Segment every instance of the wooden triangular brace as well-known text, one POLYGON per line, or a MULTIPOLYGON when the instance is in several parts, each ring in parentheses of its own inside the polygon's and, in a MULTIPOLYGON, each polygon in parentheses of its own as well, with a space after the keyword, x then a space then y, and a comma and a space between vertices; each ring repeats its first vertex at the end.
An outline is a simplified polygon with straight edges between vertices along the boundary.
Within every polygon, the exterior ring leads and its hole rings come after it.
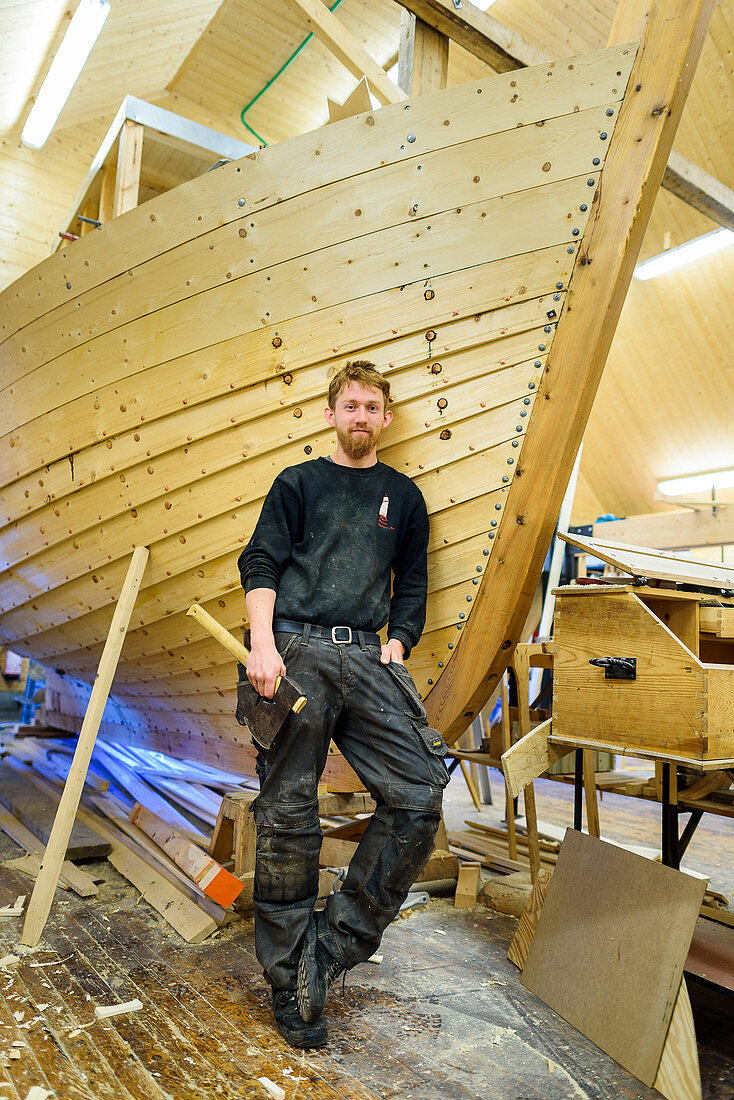
POLYGON ((329 124, 373 109, 366 77, 363 77, 342 104, 328 97, 327 99, 329 110, 329 124))

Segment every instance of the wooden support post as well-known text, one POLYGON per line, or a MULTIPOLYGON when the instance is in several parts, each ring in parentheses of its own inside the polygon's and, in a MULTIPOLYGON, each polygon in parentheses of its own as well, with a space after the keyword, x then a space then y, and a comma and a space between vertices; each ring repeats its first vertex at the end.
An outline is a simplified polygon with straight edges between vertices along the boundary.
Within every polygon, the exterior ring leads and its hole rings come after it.
POLYGON ((583 777, 586 803, 587 819, 588 834, 599 839, 600 833, 600 828, 597 799, 594 763, 594 750, 583 749, 583 777))
POLYGON ((130 119, 126 119, 120 132, 113 209, 113 218, 138 205, 144 126, 130 119))
POLYGON ((401 14, 401 25, 398 58, 398 84, 411 98, 447 87, 449 44, 448 37, 404 9, 401 14))
POLYGON ((477 812, 481 812, 481 802, 477 788, 468 769, 465 760, 459 760, 460 767, 474 805, 477 812))
MULTIPOLYGON (((509 706, 508 678, 506 672, 502 676, 501 697, 502 732, 503 754, 510 749, 512 742, 509 706)), ((506 783, 506 815, 508 835, 508 852, 510 860, 516 860, 517 856, 514 797, 506 783)))
POLYGON ((237 878, 255 870, 256 842, 256 829, 254 815, 251 809, 251 803, 257 795, 253 792, 250 798, 240 802, 240 811, 235 821, 234 850, 234 873, 237 878))
MULTIPOLYGON (((513 666, 518 702, 519 740, 531 732, 529 697, 530 673, 530 660, 528 644, 521 643, 516 648, 513 658, 513 666)), ((531 881, 535 883, 540 866, 540 855, 536 805, 532 780, 524 789, 523 794, 527 831, 528 851, 531 881)))
MULTIPOLYGON (((429 721, 451 744, 483 706, 502 674, 528 614, 571 471, 593 403, 655 199, 710 22, 713 0, 652 0, 644 5, 648 12, 641 45, 636 52, 629 80, 630 91, 622 102, 609 146, 600 186, 596 176, 590 216, 538 392, 538 399, 516 472, 510 483, 505 514, 520 517, 522 522, 502 523, 472 611, 451 661, 426 699, 429 721), (547 439, 555 439, 551 455, 548 450, 547 439)), ((624 15, 632 1, 627 0, 615 25, 621 37, 612 36, 610 46, 631 41, 624 15)), ((631 8, 637 18, 640 4, 631 8)))
POLYGON ((116 174, 113 165, 105 165, 102 170, 100 196, 97 218, 100 222, 105 223, 109 221, 113 216, 115 193, 115 184, 116 174))
POLYGON ((148 547, 136 547, 115 610, 106 642, 104 647, 72 762, 28 909, 21 939, 22 943, 29 946, 37 946, 48 916, 77 811, 86 775, 99 728, 149 554, 148 547))

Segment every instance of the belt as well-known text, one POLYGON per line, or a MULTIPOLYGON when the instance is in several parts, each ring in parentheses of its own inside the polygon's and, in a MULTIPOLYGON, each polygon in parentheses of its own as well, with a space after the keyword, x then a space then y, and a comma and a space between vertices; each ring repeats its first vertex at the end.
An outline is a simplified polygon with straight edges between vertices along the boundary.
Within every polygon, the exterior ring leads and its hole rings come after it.
POLYGON ((361 645, 381 645, 379 634, 357 630, 353 631, 351 627, 345 626, 324 627, 319 625, 276 619, 273 624, 274 632, 294 633, 301 634, 306 642, 311 638, 330 641, 336 644, 350 644, 355 642, 361 645))

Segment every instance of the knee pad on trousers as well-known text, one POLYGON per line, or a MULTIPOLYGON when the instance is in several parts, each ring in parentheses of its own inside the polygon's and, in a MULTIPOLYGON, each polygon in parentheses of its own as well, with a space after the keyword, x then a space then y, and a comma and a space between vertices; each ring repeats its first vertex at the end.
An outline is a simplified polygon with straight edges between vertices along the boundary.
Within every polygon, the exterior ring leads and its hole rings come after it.
POLYGON ((274 903, 296 903, 318 893, 319 875, 319 856, 322 838, 317 802, 267 807, 258 799, 254 809, 257 831, 255 878, 255 900, 274 903))

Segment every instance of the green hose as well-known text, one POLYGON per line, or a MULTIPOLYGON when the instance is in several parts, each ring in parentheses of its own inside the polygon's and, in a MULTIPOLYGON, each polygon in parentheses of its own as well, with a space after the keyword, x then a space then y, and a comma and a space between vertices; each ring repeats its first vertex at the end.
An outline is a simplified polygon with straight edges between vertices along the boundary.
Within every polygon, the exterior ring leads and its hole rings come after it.
MULTIPOLYGON (((245 115, 249 110, 259 99, 275 82, 295 59, 313 37, 313 32, 309 34, 272 78, 268 81, 248 104, 241 111, 241 121, 243 125, 257 140, 263 146, 268 146, 268 142, 257 133, 245 120, 245 115)), ((343 0, 336 0, 329 10, 333 13, 343 0)))

